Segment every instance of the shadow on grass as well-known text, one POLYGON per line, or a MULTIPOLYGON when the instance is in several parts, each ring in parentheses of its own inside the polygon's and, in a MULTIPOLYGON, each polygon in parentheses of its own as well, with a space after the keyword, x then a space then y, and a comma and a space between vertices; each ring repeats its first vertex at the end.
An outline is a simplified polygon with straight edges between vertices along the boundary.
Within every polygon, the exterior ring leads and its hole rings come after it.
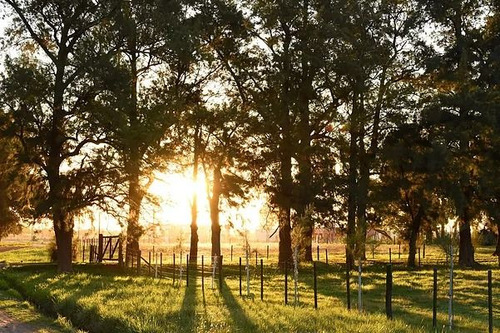
POLYGON ((174 322, 174 331, 179 332, 195 332, 197 324, 196 316, 197 292, 197 278, 190 275, 189 280, 189 284, 184 290, 184 294, 181 307, 179 311, 171 314, 167 316, 165 322, 168 323, 174 322))
POLYGON ((231 316, 232 322, 236 331, 249 332, 253 332, 258 330, 258 326, 249 319, 240 305, 233 295, 233 294, 226 282, 224 280, 222 288, 220 292, 223 299, 224 303, 229 311, 231 316))

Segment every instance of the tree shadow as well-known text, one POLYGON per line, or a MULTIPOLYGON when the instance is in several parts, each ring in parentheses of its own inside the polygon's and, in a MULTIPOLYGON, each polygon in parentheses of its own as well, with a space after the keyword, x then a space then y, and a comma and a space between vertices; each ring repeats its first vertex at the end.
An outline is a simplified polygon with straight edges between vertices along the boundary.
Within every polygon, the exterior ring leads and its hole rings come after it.
POLYGON ((223 301, 230 313, 231 318, 235 328, 238 328, 234 331, 239 331, 250 332, 255 331, 258 329, 257 325, 248 318, 243 309, 233 295, 228 285, 224 280, 220 293, 223 299, 223 301))

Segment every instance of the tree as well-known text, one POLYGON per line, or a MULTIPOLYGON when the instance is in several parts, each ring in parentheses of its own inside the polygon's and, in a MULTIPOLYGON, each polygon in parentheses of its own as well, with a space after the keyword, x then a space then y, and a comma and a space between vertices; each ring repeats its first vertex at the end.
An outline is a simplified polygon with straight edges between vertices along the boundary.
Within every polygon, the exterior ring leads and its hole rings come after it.
POLYGON ((376 211, 382 218, 389 221, 388 225, 394 229, 398 230, 401 236, 409 242, 408 267, 415 267, 415 257, 417 250, 417 241, 425 223, 432 225, 443 210, 438 196, 440 175, 443 173, 447 154, 445 147, 441 146, 434 146, 425 136, 425 131, 420 124, 402 124, 385 138, 381 154, 381 161, 382 165, 378 187, 378 191, 375 191, 376 211))
POLYGON ((117 18, 116 31, 110 31, 109 42, 118 45, 116 55, 96 64, 93 73, 106 91, 101 112, 93 114, 97 125, 106 132, 106 142, 116 151, 117 157, 113 162, 121 172, 125 188, 118 194, 124 197, 128 207, 127 228, 127 265, 130 261, 130 255, 139 250, 139 240, 144 231, 140 224, 141 206, 154 177, 154 172, 165 167, 174 152, 173 141, 173 128, 178 123, 181 113, 197 103, 200 83, 205 77, 193 75, 193 66, 198 55, 196 31, 197 17, 189 17, 186 10, 190 5, 182 1, 164 2, 144 0, 131 2, 121 0, 117 18))
POLYGON ((480 204, 478 200, 478 149, 481 144, 479 135, 481 131, 480 118, 481 111, 478 84, 478 66, 481 62, 481 53, 480 49, 482 24, 480 18, 485 10, 486 3, 479 0, 457 0, 444 3, 431 1, 422 1, 429 16, 440 30, 439 47, 445 49, 441 52, 436 50, 436 55, 428 62, 427 71, 432 77, 430 85, 437 92, 430 101, 423 116, 428 124, 432 124, 433 140, 446 143, 450 153, 447 169, 447 180, 444 184, 447 195, 453 202, 459 221, 459 263, 463 266, 471 266, 475 264, 471 232, 471 225, 478 216, 480 204))
POLYGON ((43 176, 46 193, 37 208, 38 214, 52 217, 56 239, 59 271, 69 272, 72 268, 72 258, 73 216, 83 208, 103 198, 104 184, 99 184, 104 167, 98 153, 88 153, 88 146, 101 144, 101 134, 85 121, 92 106, 97 93, 86 75, 90 64, 115 51, 95 46, 103 31, 109 27, 110 17, 117 7, 113 1, 95 3, 86 1, 69 2, 28 0, 24 1, 3 0, 15 18, 14 23, 8 31, 10 37, 24 44, 24 51, 18 58, 6 60, 6 77, 2 80, 3 108, 13 117, 13 130, 21 143, 23 160, 36 167, 43 176))

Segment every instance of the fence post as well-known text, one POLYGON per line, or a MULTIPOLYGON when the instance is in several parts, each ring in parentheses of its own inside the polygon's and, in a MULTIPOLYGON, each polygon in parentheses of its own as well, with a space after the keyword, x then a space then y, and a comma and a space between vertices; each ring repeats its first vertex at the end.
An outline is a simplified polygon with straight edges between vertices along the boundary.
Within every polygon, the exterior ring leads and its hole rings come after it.
POLYGON ((421 266, 421 250, 419 246, 418 251, 418 264, 420 268, 421 266))
POLYGON ((186 258, 186 287, 190 286, 189 285, 189 256, 187 253, 186 258))
POLYGON ((222 254, 219 258, 220 263, 219 264, 219 285, 220 289, 222 289, 223 283, 223 272, 222 268, 223 262, 223 258, 222 254))
POLYGON ((288 303, 288 263, 289 262, 285 261, 285 288, 284 295, 285 305, 289 304, 288 303))
POLYGON ((159 275, 161 279, 162 276, 162 252, 160 252, 160 273, 159 275))
POLYGON ((319 251, 320 253, 319 249, 319 245, 317 245, 317 261, 319 261, 319 251))
POLYGON ((82 251, 82 262, 85 262, 85 241, 83 242, 82 251))
POLYGON ((175 285, 176 271, 176 262, 175 253, 173 253, 173 285, 175 285))
POLYGON ((346 285, 347 303, 347 309, 350 310, 351 308, 350 289, 350 267, 349 263, 346 263, 346 285))
POLYGON ((318 308, 317 301, 317 277, 316 266, 316 262, 313 262, 313 271, 314 285, 313 283, 314 289, 314 308, 316 309, 318 308))
POLYGON ((392 312, 392 291, 393 287, 392 276, 392 265, 390 264, 388 265, 387 265, 386 286, 386 312, 387 318, 392 320, 393 317, 392 312))
POLYGON ((399 259, 401 259, 401 243, 399 243, 398 260, 399 259))
POLYGON ((98 255, 97 262, 102 262, 103 254, 103 235, 101 234, 99 234, 98 243, 98 255))
POLYGON ((433 330, 435 331, 437 327, 437 268, 434 268, 433 271, 433 330))
POLYGON ((137 252, 137 274, 140 274, 141 272, 141 252, 139 249, 137 252))
POLYGON ((359 264, 358 287, 358 311, 362 312, 362 269, 361 258, 359 258, 359 264))
POLYGON ((258 265, 258 252, 259 251, 255 250, 255 266, 257 269, 258 265))
POLYGON ((151 251, 149 251, 148 256, 149 261, 148 264, 149 262, 148 269, 148 274, 151 274, 151 266, 152 262, 151 257, 152 259, 151 255, 151 251))
POLYGON ((328 249, 325 248, 325 261, 328 266, 328 249))
POLYGON ((392 264, 392 250, 389 246, 389 264, 392 264))
POLYGON ((230 260, 232 263, 233 257, 233 245, 231 245, 230 256, 230 260))
POLYGON ((261 290, 261 300, 263 300, 264 296, 263 278, 263 259, 260 259, 260 274, 261 290))
POLYGON ((118 242, 119 247, 118 250, 119 251, 118 255, 118 259, 119 265, 120 267, 124 267, 123 252, 123 242, 121 237, 119 237, 118 240, 119 244, 118 242))
POLYGON ((239 258, 239 293, 241 297, 242 295, 242 260, 240 256, 239 258))
POLYGON ((493 321, 492 302, 492 273, 491 269, 489 270, 488 271, 488 317, 489 329, 489 333, 493 333, 493 321))
POLYGON ((269 259, 269 245, 267 245, 267 259, 269 259))
POLYGON ((449 308, 448 306, 449 326, 450 330, 454 329, 453 328, 453 277, 453 248, 451 244, 450 245, 450 273, 449 280, 450 278, 449 297, 449 308))
POLYGON ((425 258, 426 250, 426 244, 424 241, 423 246, 423 253, 422 257, 425 258))

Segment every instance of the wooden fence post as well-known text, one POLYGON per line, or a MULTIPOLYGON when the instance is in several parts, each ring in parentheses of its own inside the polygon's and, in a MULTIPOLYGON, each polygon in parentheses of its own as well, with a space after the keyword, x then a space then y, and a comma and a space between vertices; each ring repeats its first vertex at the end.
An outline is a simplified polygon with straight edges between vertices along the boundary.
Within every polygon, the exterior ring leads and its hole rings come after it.
POLYGON ((140 274, 141 272, 141 252, 139 249, 137 252, 137 274, 140 274))
POLYGON ((269 259, 269 245, 267 245, 267 259, 269 259))
POLYGON ((433 271, 433 330, 435 331, 437 327, 437 268, 434 268, 433 271))
POLYGON ((162 252, 160 252, 160 273, 159 275, 161 279, 162 276, 162 252))
POLYGON ((260 274, 261 290, 261 301, 263 300, 264 296, 263 278, 263 259, 260 259, 260 274))
POLYGON ((389 264, 392 264, 392 251, 390 247, 389 250, 389 264))
POLYGON ((176 271, 176 266, 175 253, 173 253, 173 285, 175 285, 176 271))
POLYGON ((98 243, 98 255, 97 262, 102 262, 103 256, 103 235, 101 234, 99 234, 98 243))
POLYGON ((189 285, 189 256, 187 253, 186 258, 186 287, 190 286, 189 285))
POLYGON ((149 251, 148 254, 148 274, 151 274, 151 268, 152 260, 151 251, 149 251))
POLYGON ((418 257, 419 267, 421 267, 421 250, 419 246, 418 251, 418 257))
POLYGON ((223 272, 222 268, 223 262, 223 258, 222 254, 219 258, 220 263, 219 264, 219 285, 220 289, 222 289, 223 283, 223 272))
POLYGON ((325 261, 328 266, 328 249, 325 248, 325 261))
POLYGON ((491 269, 489 270, 488 271, 488 321, 489 333, 493 333, 493 320, 492 301, 492 273, 491 269))
POLYGON ((85 262, 85 242, 84 240, 82 251, 82 262, 85 262))
POLYGON ((319 249, 319 245, 317 245, 317 261, 319 261, 319 251, 320 253, 319 249))
POLYGON ((313 262, 313 275, 314 281, 313 285, 314 289, 314 308, 316 309, 318 308, 317 301, 317 277, 316 266, 316 262, 313 262))
POLYGON ((202 255, 201 258, 201 264, 202 268, 201 268, 202 284, 202 292, 204 295, 204 255, 202 255))
POLYGON ((392 278, 392 265, 390 264, 388 265, 387 265, 386 286, 386 312, 387 318, 392 320, 393 317, 392 312, 392 291, 393 287, 392 278))
POLYGON ((284 297, 285 305, 289 304, 288 303, 288 262, 285 261, 285 278, 284 282, 285 284, 284 297))
POLYGON ((118 239, 118 258, 119 265, 120 267, 124 267, 123 252, 123 244, 122 239, 120 236, 118 239))
POLYGON ((358 286, 358 311, 362 312, 362 267, 361 258, 359 258, 359 264, 358 286))
POLYGON ((233 245, 231 245, 230 252, 230 260, 232 263, 233 257, 233 245))
POLYGON ((347 304, 347 309, 350 310, 351 308, 350 289, 350 266, 347 262, 346 267, 346 286, 347 304))
POLYGON ((239 293, 241 297, 242 295, 242 260, 240 256, 239 258, 239 293))
POLYGON ((401 243, 399 243, 398 259, 401 259, 401 243))

